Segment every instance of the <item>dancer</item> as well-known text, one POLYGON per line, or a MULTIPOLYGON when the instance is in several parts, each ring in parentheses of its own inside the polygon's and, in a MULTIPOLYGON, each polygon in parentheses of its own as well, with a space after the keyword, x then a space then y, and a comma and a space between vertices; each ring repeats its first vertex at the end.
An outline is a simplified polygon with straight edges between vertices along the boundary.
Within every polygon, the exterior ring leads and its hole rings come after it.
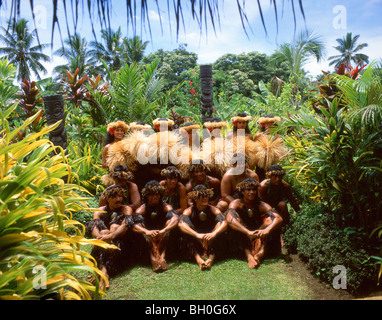
POLYGON ((115 121, 117 122, 110 123, 108 124, 107 129, 107 133, 105 139, 103 151, 102 156, 102 167, 105 168, 109 168, 107 161, 108 153, 110 146, 114 143, 122 140, 124 136, 128 131, 129 130, 129 126, 123 121, 115 121))
POLYGON ((126 233, 128 229, 132 227, 133 223, 132 216, 133 212, 131 208, 122 204, 125 193, 125 189, 119 186, 110 186, 104 191, 103 195, 106 201, 106 205, 99 208, 99 210, 94 213, 93 220, 89 222, 86 231, 86 235, 115 245, 121 250, 113 249, 104 249, 94 245, 91 254, 96 260, 99 268, 104 275, 107 281, 105 283, 103 278, 100 279, 100 290, 109 289, 109 278, 119 270, 119 261, 124 252, 121 252, 125 245, 123 237, 126 233))
POLYGON ((258 198, 258 191, 259 183, 256 179, 247 178, 238 184, 237 188, 240 194, 240 198, 231 202, 229 208, 225 214, 228 226, 235 231, 234 236, 238 237, 239 244, 244 250, 248 263, 249 268, 255 268, 259 266, 265 255, 268 249, 268 241, 269 235, 280 227, 282 222, 281 216, 269 205, 258 198))
POLYGON ((215 251, 214 249, 218 236, 224 232, 227 228, 226 222, 220 210, 209 204, 209 200, 213 195, 213 190, 203 185, 198 185, 193 188, 193 190, 186 195, 192 200, 192 206, 186 209, 180 218, 179 227, 182 232, 187 235, 184 241, 188 242, 188 247, 191 253, 194 257, 200 269, 201 270, 210 269, 215 259, 215 251))
POLYGON ((233 155, 232 165, 234 166, 228 170, 223 176, 221 183, 221 192, 222 200, 229 204, 234 200, 239 198, 239 193, 237 189, 237 184, 247 178, 251 178, 257 180, 259 179, 257 174, 252 170, 249 169, 247 164, 249 160, 243 153, 237 153, 233 155))
POLYGON ((259 190, 259 196, 262 201, 266 202, 275 209, 279 212, 283 219, 283 225, 287 224, 290 218, 286 200, 287 202, 288 200, 292 207, 296 212, 300 212, 300 207, 298 203, 293 195, 291 190, 291 186, 285 181, 282 179, 285 175, 285 171, 282 166, 275 164, 277 165, 271 165, 269 169, 266 173, 267 179, 263 180, 260 185, 259 190))
POLYGON ((164 188, 160 185, 158 181, 152 180, 147 183, 142 191, 143 204, 138 208, 133 216, 134 222, 133 231, 143 234, 144 237, 150 248, 150 259, 153 271, 158 272, 167 270, 169 267, 165 259, 166 249, 170 231, 178 225, 178 213, 168 204, 163 202, 162 199, 164 192, 164 188))
MULTIPOLYGON (((228 207, 228 203, 220 199, 220 183, 219 179, 213 177, 207 174, 208 168, 206 164, 204 164, 203 160, 196 159, 191 162, 188 170, 190 177, 189 181, 188 181, 185 186, 187 194, 192 191, 195 186, 200 184, 205 185, 207 189, 211 188, 213 190, 213 194, 208 203, 215 206, 223 213, 228 207)), ((189 199, 188 206, 192 206, 192 201, 193 200, 189 199)))
POLYGON ((169 166, 161 171, 161 175, 166 179, 161 181, 160 180, 160 184, 164 189, 164 195, 162 201, 172 206, 173 209, 177 211, 180 216, 187 207, 187 199, 185 186, 179 181, 181 177, 181 171, 174 166, 169 166))
MULTIPOLYGON (((139 192, 138 187, 133 181, 134 177, 133 173, 127 169, 125 165, 118 165, 114 167, 112 172, 107 175, 102 176, 101 180, 104 184, 108 186, 113 185, 118 185, 125 189, 126 191, 123 204, 131 207, 134 212, 141 204, 141 197, 139 192)), ((99 202, 99 207, 106 205, 106 200, 102 192, 99 202)))
POLYGON ((245 131, 245 138, 247 138, 251 140, 253 140, 253 136, 250 130, 248 125, 250 120, 253 118, 249 115, 245 113, 238 113, 237 115, 231 118, 231 121, 233 125, 233 131, 226 138, 231 139, 236 138, 238 129, 244 129, 245 131))

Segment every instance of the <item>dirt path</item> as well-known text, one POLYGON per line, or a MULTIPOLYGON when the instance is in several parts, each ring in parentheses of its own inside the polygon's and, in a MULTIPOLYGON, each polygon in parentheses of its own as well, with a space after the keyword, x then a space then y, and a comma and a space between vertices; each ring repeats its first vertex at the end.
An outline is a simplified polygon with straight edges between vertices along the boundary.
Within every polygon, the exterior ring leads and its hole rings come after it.
POLYGON ((362 297, 358 297, 351 294, 348 291, 339 289, 339 290, 334 289, 332 286, 319 280, 316 276, 314 276, 305 263, 300 259, 298 255, 294 254, 288 254, 283 248, 283 253, 285 257, 286 262, 292 277, 297 277, 301 279, 307 283, 309 287, 313 290, 314 294, 314 299, 319 300, 352 300, 356 299, 361 300, 382 300, 382 290, 374 292, 367 296, 362 297))
POLYGON ((313 275, 304 262, 302 262, 298 255, 292 254, 287 254, 285 259, 289 268, 289 272, 291 273, 291 277, 301 278, 313 291, 315 300, 351 300, 356 298, 348 292, 344 290, 337 290, 328 284, 321 281, 313 275))

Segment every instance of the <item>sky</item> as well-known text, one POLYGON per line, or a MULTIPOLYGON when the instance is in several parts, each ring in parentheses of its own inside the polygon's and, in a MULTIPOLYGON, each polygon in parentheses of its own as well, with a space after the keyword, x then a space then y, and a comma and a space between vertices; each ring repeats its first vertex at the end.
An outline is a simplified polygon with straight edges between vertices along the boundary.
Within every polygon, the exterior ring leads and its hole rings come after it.
MULTIPOLYGON (((201 33, 197 24, 192 18, 186 5, 189 1, 184 1, 184 25, 180 26, 178 38, 176 34, 175 19, 169 19, 167 11, 167 0, 160 0, 162 27, 159 21, 158 11, 154 1, 152 7, 148 7, 151 26, 151 36, 147 28, 140 28, 140 12, 137 13, 137 35, 141 37, 143 41, 149 41, 145 55, 160 49, 171 51, 175 49, 181 44, 187 44, 187 50, 198 54, 198 64, 211 64, 226 53, 238 54, 256 51, 270 55, 283 43, 288 43, 304 29, 310 29, 324 38, 326 45, 326 58, 319 63, 313 59, 308 62, 304 68, 312 77, 321 74, 321 70, 332 71, 327 58, 339 54, 334 48, 337 44, 336 39, 342 38, 349 32, 360 35, 359 43, 369 43, 367 47, 361 52, 368 55, 371 61, 378 60, 382 57, 382 0, 349 0, 345 1, 327 0, 303 0, 305 21, 299 8, 298 1, 294 0, 296 13, 296 25, 293 21, 292 0, 277 0, 278 16, 278 29, 277 27, 274 9, 269 0, 260 0, 262 7, 267 32, 264 31, 256 1, 244 1, 248 20, 247 29, 247 35, 244 31, 237 7, 236 0, 219 0, 220 20, 214 31, 211 24, 207 24, 207 32, 204 27, 201 33)), ((52 34, 52 0, 34 0, 37 26, 41 43, 50 43, 52 34)), ((123 36, 133 37, 131 25, 127 31, 125 1, 112 0, 111 28, 115 31, 120 25, 123 36)), ((87 9, 80 14, 77 31, 90 42, 95 39, 92 34, 87 9)), ((67 38, 67 28, 62 4, 59 0, 58 12, 61 30, 62 39, 67 38)), ((29 1, 22 0, 20 16, 30 20, 30 27, 33 26, 29 1)), ((1 7, 0 14, 0 24, 5 27, 10 13, 10 1, 1 7)), ((50 55, 61 46, 60 34, 56 26, 53 39, 53 51, 51 47, 44 52, 50 55)), ((66 63, 62 58, 54 57, 52 63, 46 65, 48 76, 55 65, 66 63)), ((70 33, 75 32, 71 23, 73 17, 70 4, 72 1, 68 1, 68 16, 70 33)), ((97 18, 94 27, 99 41, 100 24, 97 18)))

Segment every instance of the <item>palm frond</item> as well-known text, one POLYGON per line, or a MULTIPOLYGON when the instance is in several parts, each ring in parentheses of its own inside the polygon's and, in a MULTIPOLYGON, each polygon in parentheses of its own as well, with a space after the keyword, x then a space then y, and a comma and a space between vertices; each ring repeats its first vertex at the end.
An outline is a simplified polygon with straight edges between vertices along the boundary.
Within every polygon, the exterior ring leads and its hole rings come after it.
MULTIPOLYGON (((214 32, 216 31, 216 27, 220 25, 220 14, 222 10, 221 1, 217 0, 191 0, 183 1, 175 0, 162 2, 145 0, 139 1, 136 0, 132 1, 125 1, 126 9, 126 21, 128 28, 132 27, 134 36, 137 31, 137 21, 141 22, 141 30, 148 28, 151 35, 151 24, 149 13, 152 9, 159 14, 160 25, 162 28, 162 17, 163 13, 167 14, 171 30, 171 23, 175 23, 176 36, 178 36, 181 27, 185 28, 185 6, 190 7, 190 18, 198 23, 200 31, 207 34, 210 21, 214 32)), ((95 23, 99 24, 100 29, 111 29, 112 20, 113 4, 117 7, 121 3, 112 0, 96 1, 70 1, 70 8, 67 0, 61 0, 65 13, 63 22, 58 14, 59 1, 53 1, 53 12, 51 13, 53 20, 51 33, 53 38, 55 28, 57 27, 61 36, 60 25, 67 24, 67 14, 71 14, 77 18, 73 19, 74 30, 77 30, 79 21, 78 17, 82 17, 81 12, 87 13, 91 24, 93 34, 96 40, 95 29, 95 23)), ((250 22, 247 16, 247 9, 245 5, 245 1, 240 0, 236 0, 238 10, 237 14, 241 20, 244 32, 248 35, 247 30, 251 30, 250 22)), ((10 0, 6 1, 0 1, 0 9, 8 5, 12 8, 20 8, 21 4, 21 0, 10 0)), ((297 0, 290 0, 293 16, 293 22, 296 28, 296 7, 297 0)), ((266 32, 266 26, 262 11, 262 3, 257 1, 258 9, 262 22, 263 27, 266 32)), ((271 0, 270 4, 274 9, 276 23, 278 26, 278 9, 276 4, 276 0, 271 0)), ((16 20, 20 14, 20 10, 12 10, 9 20, 16 20)), ((305 21, 305 15, 302 0, 298 0, 298 6, 305 21)), ((35 20, 35 11, 36 4, 31 0, 30 5, 33 17, 35 20)), ((70 36, 69 28, 68 30, 68 36, 70 36)))

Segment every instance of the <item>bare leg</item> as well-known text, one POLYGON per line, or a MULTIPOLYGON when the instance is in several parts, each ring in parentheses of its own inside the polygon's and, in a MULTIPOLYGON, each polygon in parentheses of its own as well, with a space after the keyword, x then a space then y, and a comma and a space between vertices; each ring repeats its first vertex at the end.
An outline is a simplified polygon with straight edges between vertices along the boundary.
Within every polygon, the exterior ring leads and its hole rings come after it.
POLYGON ((155 272, 157 272, 161 270, 160 257, 159 247, 159 243, 154 239, 155 240, 151 240, 151 243, 152 247, 150 251, 150 258, 152 266, 152 270, 155 272))
POLYGON ((246 251, 247 258, 248 260, 248 264, 250 268, 255 268, 259 266, 262 258, 264 254, 264 249, 262 249, 263 242, 261 239, 255 238, 250 240, 251 246, 251 250, 246 251))
POLYGON ((99 285, 101 290, 109 289, 110 285, 109 284, 109 276, 107 270, 105 266, 102 266, 101 270, 104 275, 106 279, 106 284, 103 277, 100 277, 100 281, 99 285))
MULTIPOLYGON (((167 270, 171 268, 170 267, 167 263, 165 259, 166 247, 164 246, 160 255, 159 261, 160 261, 161 268, 164 272, 165 271, 167 270)), ((163 240, 162 241, 163 243, 163 240)))
POLYGON ((255 268, 259 265, 259 261, 257 260, 255 260, 254 256, 252 254, 251 250, 247 249, 245 249, 245 254, 247 258, 248 262, 248 265, 250 269, 254 269, 255 268))
POLYGON ((196 261, 200 269, 200 270, 204 270, 206 268, 206 264, 205 260, 201 258, 201 256, 197 253, 196 252, 195 257, 196 261))
MULTIPOLYGON (((283 201, 282 201, 277 204, 276 209, 280 214, 283 219, 282 227, 283 226, 285 226, 288 222, 290 218, 287 204, 283 201)), ((285 245, 281 233, 280 236, 281 247, 284 247, 285 245)))
POLYGON ((258 265, 260 264, 263 259, 265 251, 264 248, 265 248, 265 244, 264 241, 260 241, 262 240, 258 241, 261 243, 260 247, 256 254, 255 253, 254 258, 258 263, 258 265))
POLYGON ((205 262, 205 264, 207 269, 210 269, 213 263, 215 258, 215 254, 210 254, 208 258, 205 262))

